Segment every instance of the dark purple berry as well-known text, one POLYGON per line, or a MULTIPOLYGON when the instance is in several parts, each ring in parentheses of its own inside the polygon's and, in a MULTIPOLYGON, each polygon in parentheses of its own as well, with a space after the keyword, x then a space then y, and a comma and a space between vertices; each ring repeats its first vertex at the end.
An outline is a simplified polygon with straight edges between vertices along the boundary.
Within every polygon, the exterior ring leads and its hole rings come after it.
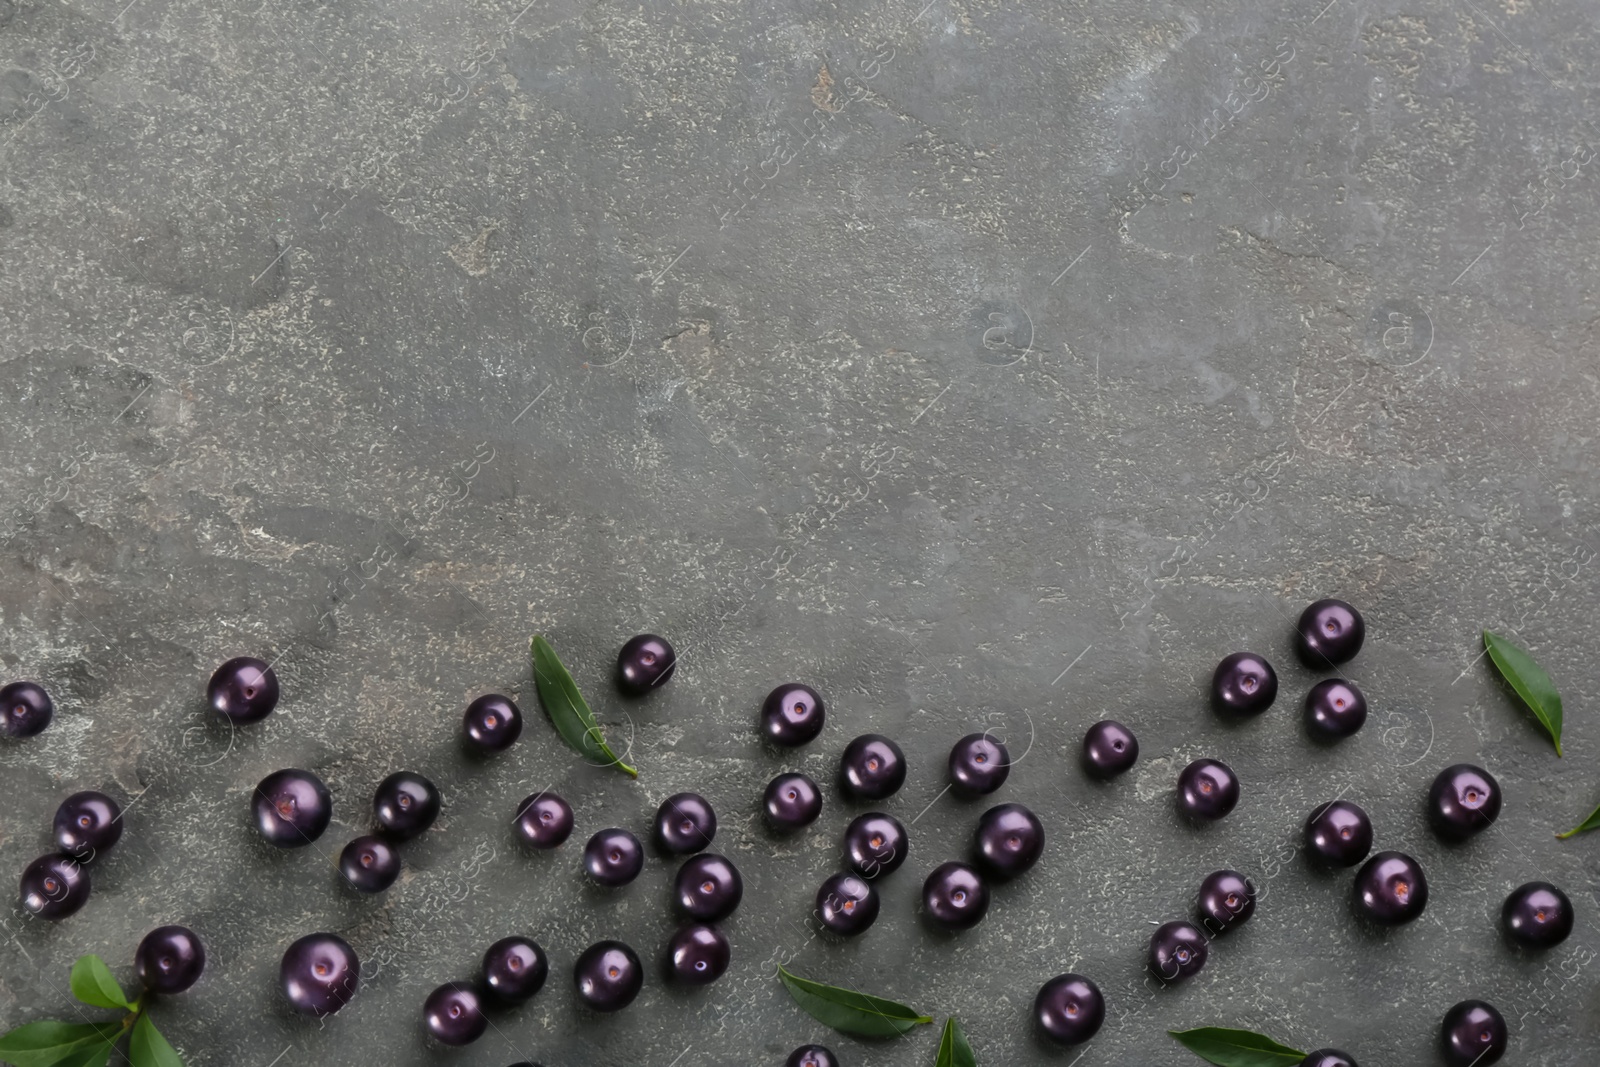
POLYGON ((1297 647, 1302 660, 1314 669, 1323 669, 1348 661, 1358 653, 1363 643, 1365 630, 1363 617, 1350 604, 1334 599, 1323 599, 1310 604, 1300 616, 1297 626, 1297 647))
POLYGON ((1441 1023, 1441 1042, 1446 1062, 1451 1067, 1488 1067, 1502 1059, 1508 1043, 1508 1029, 1502 1014, 1488 1002, 1468 999, 1457 1004, 1446 1013, 1441 1023))
POLYGON ((639 957, 630 946, 618 941, 602 941, 588 947, 578 958, 574 967, 575 986, 580 1002, 595 1011, 610 1012, 621 1010, 633 1002, 642 987, 643 971, 639 957))
POLYGON ((549 849, 557 847, 566 841, 573 829, 574 817, 571 807, 560 797, 550 792, 540 792, 527 797, 520 806, 515 824, 516 831, 522 842, 536 849, 549 849))
POLYGON ((839 1061, 832 1051, 824 1046, 812 1044, 796 1048, 785 1061, 785 1067, 839 1067, 839 1061))
POLYGON ((374 835, 364 835, 351 840, 341 852, 338 863, 340 872, 353 888, 362 893, 376 893, 384 891, 395 882, 401 871, 401 861, 397 850, 383 839, 374 835))
POLYGON ((1181 812, 1194 821, 1210 821, 1222 818, 1229 814, 1237 804, 1240 792, 1238 779, 1227 765, 1213 759, 1199 759, 1188 765, 1180 774, 1178 780, 1178 804, 1181 812))
POLYGON ((694 985, 708 984, 717 980, 727 969, 732 954, 726 935, 714 926, 702 923, 690 923, 683 926, 673 935, 668 946, 668 965, 671 978, 680 983, 694 985))
POLYGON ((1205 966, 1208 954, 1207 939, 1197 927, 1187 921, 1173 921, 1160 926, 1152 935, 1149 948, 1148 965, 1151 972, 1164 981, 1178 981, 1187 979, 1198 973, 1205 966))
POLYGON ((1562 890, 1547 882, 1529 882, 1516 889, 1507 897, 1502 909, 1502 921, 1507 934, 1518 945, 1531 949, 1549 948, 1562 942, 1570 935, 1574 925, 1574 914, 1571 901, 1562 890))
POLYGON ((903 785, 906 775, 906 765, 903 752, 895 742, 880 735, 868 734, 857 737, 848 744, 841 757, 841 779, 846 792, 854 798, 865 800, 882 800, 894 794, 903 785))
POLYGON ((488 1020, 483 1011, 479 997, 470 987, 453 983, 446 983, 433 991, 424 1002, 424 1017, 428 1033, 441 1043, 452 1046, 462 1046, 478 1040, 487 1030, 488 1020))
POLYGON ((675 881, 675 901, 680 911, 687 917, 705 922, 715 922, 725 918, 737 908, 742 899, 743 888, 742 879, 736 867, 724 857, 712 854, 703 854, 688 859, 678 871, 675 881))
POLYGON ((992 876, 1005 879, 1017 877, 1031 868, 1040 858, 1044 844, 1044 830, 1041 822, 1031 810, 1020 804, 1008 803, 989 808, 979 819, 974 835, 974 847, 979 862, 992 876))
POLYGON ((1258 655, 1248 652, 1239 652, 1228 655, 1220 661, 1214 672, 1212 683, 1212 700, 1217 710, 1240 715, 1256 715, 1268 709, 1275 700, 1278 684, 1275 672, 1268 661, 1258 655))
POLYGON ((26 910, 44 919, 54 921, 66 918, 79 910, 87 900, 90 892, 90 882, 87 870, 76 860, 56 853, 35 859, 23 872, 20 884, 20 901, 26 910))
POLYGON ((124 831, 120 807, 111 797, 97 791, 83 791, 69 796, 57 809, 53 826, 55 841, 60 852, 88 863, 118 842, 124 831))
POLYGON ((43 731, 52 721, 54 708, 53 702, 42 686, 30 681, 17 681, 0 688, 0 732, 15 738, 31 737, 43 731))
POLYGON ((303 936, 288 947, 281 961, 280 982, 288 1003, 298 1012, 309 1015, 324 1016, 339 1012, 357 993, 360 974, 359 960, 350 945, 334 933, 317 933, 303 936))
POLYGON ((1359 731, 1367 719, 1368 709, 1364 696, 1353 683, 1340 679, 1326 679, 1316 684, 1308 693, 1305 704, 1307 727, 1314 736, 1326 740, 1334 740, 1348 737, 1359 731))
POLYGON ((816 913, 823 926, 832 932, 846 936, 853 936, 864 932, 874 923, 879 913, 880 901, 870 884, 853 874, 835 874, 823 882, 816 896, 816 913))
POLYGON ((1113 720, 1104 720, 1094 724, 1087 730, 1083 739, 1082 761, 1087 773, 1102 779, 1116 776, 1130 769, 1137 760, 1139 749, 1138 742, 1132 731, 1122 724, 1113 720))
POLYGON ((772 690, 764 701, 761 714, 763 734, 775 744, 787 747, 803 745, 818 736, 825 721, 825 708, 821 697, 811 688, 799 683, 787 683, 772 690))
POLYGON ((976 870, 967 864, 952 861, 939 865, 928 875, 923 888, 923 902, 926 915, 935 925, 952 930, 970 929, 983 919, 988 909, 990 898, 988 887, 976 870))
POLYGON ((304 847, 317 840, 328 827, 332 814, 332 798, 326 786, 318 776, 307 771, 295 769, 284 769, 269 775, 259 783, 252 797, 252 808, 256 825, 263 838, 271 844, 284 848, 304 847))
POLYGON ((1095 983, 1082 975, 1066 973, 1049 980, 1039 990, 1034 1003, 1034 1018, 1039 1032, 1050 1041, 1061 1046, 1073 1046, 1087 1041, 1099 1031, 1104 1020, 1105 1006, 1103 995, 1095 983))
POLYGON ((644 857, 641 844, 633 834, 623 829, 613 828, 599 831, 590 838, 585 847, 583 860, 586 871, 595 882, 605 887, 619 887, 632 882, 642 870, 644 857))
POLYGON ((1458 764, 1445 768, 1435 779, 1428 795, 1428 815, 1430 823, 1440 837, 1453 842, 1464 841, 1491 825, 1497 818, 1502 805, 1501 791, 1497 780, 1484 769, 1466 764, 1458 764))
POLYGON ((1358 1067, 1354 1059, 1344 1052, 1334 1049, 1324 1049, 1310 1052, 1297 1067, 1358 1067))
POLYGON ((379 830, 391 838, 403 841, 417 836, 429 829, 439 814, 442 804, 440 792, 428 778, 414 772, 402 771, 390 775, 382 781, 375 792, 374 807, 375 817, 379 830))
POLYGON ((1253 884, 1239 872, 1224 869, 1210 874, 1201 883, 1198 901, 1200 919, 1208 932, 1220 934, 1244 924, 1253 914, 1256 904, 1256 894, 1253 884))
POLYGON ((212 675, 208 684, 208 701, 214 710, 234 724, 248 724, 262 720, 272 712, 279 698, 279 684, 274 671, 265 661, 251 657, 237 657, 224 662, 212 675))
POLYGON ((904 825, 897 819, 886 814, 873 812, 857 816, 846 828, 844 842, 849 866, 857 873, 869 879, 891 873, 902 865, 908 852, 908 836, 904 825))
POLYGON ((1009 774, 1011 761, 1007 747, 985 733, 973 733, 965 736, 956 742, 949 755, 948 770, 952 786, 958 794, 969 797, 986 795, 995 791, 1003 785, 1009 774))
POLYGON ((1421 915, 1428 901, 1428 886, 1420 865, 1410 856, 1395 851, 1383 851, 1372 856, 1356 874, 1353 891, 1353 903, 1357 913, 1375 923, 1386 925, 1396 925, 1412 921, 1421 915))
POLYGON ((152 992, 164 995, 178 994, 192 987, 202 975, 206 961, 205 949, 200 939, 192 930, 172 924, 152 930, 141 941, 135 952, 135 969, 143 985, 152 992))
POLYGON ((1366 858, 1372 848, 1373 830, 1369 817, 1362 808, 1351 802, 1340 800, 1318 806, 1308 818, 1303 831, 1308 858, 1316 864, 1327 867, 1351 867, 1366 858))
POLYGON ((548 960, 542 948, 531 939, 519 936, 510 936, 495 942, 485 952, 482 963, 485 984, 490 995, 497 1001, 507 1004, 521 1003, 533 997, 542 987, 548 975, 548 960))
POLYGON ((770 826, 780 831, 792 831, 808 825, 819 817, 822 807, 822 797, 816 783, 806 775, 798 773, 786 773, 776 777, 769 783, 764 796, 764 807, 770 826))
POLYGON ((622 646, 618 656, 618 683, 624 692, 637 697, 669 681, 675 670, 676 656, 673 647, 664 638, 651 634, 641 634, 630 639, 622 646))
POLYGON ((517 705, 508 697, 497 694, 487 694, 474 699, 464 711, 463 727, 466 740, 473 749, 483 753, 501 752, 509 747, 520 738, 523 726, 522 715, 517 705))
POLYGON ((701 851, 710 845, 717 831, 717 818, 711 805, 700 795, 693 793, 681 793, 670 797, 660 805, 656 817, 654 839, 659 849, 670 854, 684 855, 701 851))

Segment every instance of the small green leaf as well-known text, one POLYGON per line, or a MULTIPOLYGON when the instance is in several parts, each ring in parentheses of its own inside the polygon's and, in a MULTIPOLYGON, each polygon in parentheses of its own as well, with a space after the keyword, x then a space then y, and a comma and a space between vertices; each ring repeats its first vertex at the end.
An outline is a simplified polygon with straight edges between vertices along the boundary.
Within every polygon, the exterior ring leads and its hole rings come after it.
POLYGON ((1561 737, 1563 726, 1563 711, 1561 698, 1549 676, 1526 651, 1485 629, 1483 638, 1488 654, 1501 674, 1548 732, 1553 740, 1557 755, 1561 756, 1561 737))
POLYGON ((71 1024, 57 1021, 41 1021, 18 1027, 0 1036, 0 1060, 18 1067, 52 1067, 99 1042, 114 1043, 123 1030, 118 1023, 71 1024))
POLYGON ((1597 807, 1582 823, 1567 832, 1555 834, 1557 838, 1565 840, 1578 834, 1600 828, 1600 807, 1597 807))
POLYGON ((608 746, 598 723, 572 678, 547 640, 541 635, 535 635, 531 642, 534 675, 540 700, 553 724, 566 742, 578 753, 597 765, 616 766, 631 777, 638 778, 637 770, 621 761, 608 746))
POLYGON ((96 955, 91 954, 80 957, 73 965, 70 976, 70 988, 73 996, 83 1003, 98 1007, 113 1009, 118 1008, 133 1010, 132 1005, 102 959, 96 955))
POLYGON ((53 1063, 50 1067, 106 1067, 116 1048, 116 1038, 107 1040, 103 1039, 85 1042, 73 1047, 75 1049, 64 1058, 53 1063))
POLYGON ((1203 1027, 1182 1031, 1169 1031, 1170 1035, 1199 1056, 1218 1067, 1298 1067, 1307 1054, 1280 1044, 1264 1035, 1245 1030, 1214 1027, 1203 1027))
POLYGON ((938 1051, 935 1067, 978 1067, 975 1055, 955 1017, 949 1017, 943 1030, 938 1051))
POLYGON ((921 1015, 905 1005, 851 990, 827 985, 795 976, 780 965, 779 977, 797 1004, 819 1022, 843 1033, 865 1038, 890 1038, 900 1036, 919 1025, 933 1022, 931 1016, 921 1015))
POLYGON ((141 1015, 134 1027, 130 1040, 129 1051, 132 1067, 183 1067, 183 1061, 176 1051, 160 1033, 147 1015, 141 1015))

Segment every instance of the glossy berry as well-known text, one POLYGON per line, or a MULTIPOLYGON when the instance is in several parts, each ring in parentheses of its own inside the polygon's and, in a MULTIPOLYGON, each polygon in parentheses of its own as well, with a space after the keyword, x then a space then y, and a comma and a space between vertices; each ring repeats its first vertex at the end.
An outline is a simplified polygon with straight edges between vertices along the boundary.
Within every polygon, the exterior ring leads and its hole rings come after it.
POLYGON ((1149 946, 1148 965, 1151 972, 1165 982, 1186 980, 1199 972, 1206 964, 1208 953, 1207 941, 1203 933, 1193 924, 1185 921, 1173 921, 1160 926, 1152 935, 1149 946))
POLYGON ((880 907, 879 898, 870 884, 853 874, 835 874, 823 882, 816 896, 816 915, 826 929, 843 936, 854 936, 864 932, 876 921, 880 907))
POLYGON ((1212 702, 1217 710, 1238 715, 1256 715, 1268 709, 1275 700, 1278 684, 1275 672, 1268 661, 1258 655, 1248 652, 1237 652, 1223 658, 1215 669, 1212 681, 1212 702))
POLYGON ((867 734, 856 738, 847 745, 841 757, 841 778, 844 789, 852 798, 864 800, 880 800, 891 796, 903 785, 906 775, 906 764, 903 752, 895 742, 881 735, 867 734))
POLYGON ((375 820, 380 831, 393 839, 405 841, 424 833, 433 823, 441 810, 442 800, 439 790, 428 778, 414 772, 402 771, 390 775, 379 784, 374 797, 375 820))
POLYGON ((530 999, 544 986, 548 973, 548 960, 542 948, 531 939, 519 936, 509 936, 493 943, 485 952, 482 963, 485 985, 490 996, 503 1004, 516 1004, 530 999))
POLYGON ((352 888, 362 893, 379 893, 390 887, 398 878, 402 867, 399 853, 390 843, 374 835, 364 835, 351 840, 341 852, 338 863, 340 872, 352 888))
POLYGON ((1458 764, 1445 768, 1435 779, 1428 794, 1427 808, 1430 824, 1440 837, 1453 842, 1464 841, 1485 829, 1495 821, 1501 809, 1501 791, 1497 780, 1484 769, 1466 764, 1458 764))
POLYGON ((1239 800, 1240 788, 1238 780, 1229 767, 1219 761, 1208 759, 1199 759, 1188 765, 1180 774, 1178 780, 1178 805, 1181 812, 1192 820, 1204 822, 1223 818, 1233 810, 1239 800))
POLYGON ((1543 949, 1559 944, 1569 936, 1574 926, 1574 914, 1571 901, 1562 890, 1547 882, 1529 882, 1516 889, 1507 897, 1502 909, 1502 921, 1507 935, 1522 948, 1543 949))
POLYGON ((1104 779, 1113 777, 1130 769, 1137 760, 1139 751, 1138 742, 1132 731, 1122 724, 1113 720, 1103 720, 1092 725, 1085 733, 1082 746, 1082 762, 1086 771, 1095 777, 1104 779))
POLYGON ((471 748, 484 754, 503 751, 517 741, 523 729, 522 713, 517 705, 508 697, 497 694, 487 694, 477 698, 468 705, 463 715, 463 727, 465 739, 471 748))
POLYGON ((1412 921, 1422 915, 1428 900, 1428 885, 1420 865, 1410 856, 1395 851, 1383 851, 1372 856, 1357 873, 1353 889, 1353 904, 1357 914, 1381 925, 1396 925, 1412 921))
POLYGON ((764 808, 768 822, 774 829, 785 832, 799 829, 815 821, 822 809, 822 796, 815 782, 805 774, 787 772, 772 779, 764 794, 764 808))
POLYGON ((282 848, 294 848, 306 846, 317 840, 328 827, 332 814, 332 798, 326 786, 318 776, 307 771, 295 769, 284 769, 269 775, 258 784, 252 796, 252 810, 257 828, 267 842, 282 848))
POLYGON ((424 1019, 429 1034, 439 1042, 452 1046, 462 1046, 478 1040, 487 1031, 488 1021, 478 996, 471 988, 454 983, 446 983, 433 991, 424 1002, 424 1019))
POLYGON ((123 830, 120 807, 111 797, 97 791, 83 791, 69 796, 58 808, 54 818, 53 829, 56 844, 61 853, 88 863, 120 841, 123 830))
POLYGON ((989 808, 980 818, 974 833, 974 848, 980 865, 993 877, 1005 879, 1017 877, 1031 868, 1040 858, 1044 845, 1044 830, 1041 822, 1031 810, 1020 804, 1008 803, 989 808))
POLYGON ((164 995, 178 994, 192 987, 202 975, 206 961, 205 949, 199 937, 188 928, 174 925, 154 929, 142 939, 135 952, 135 969, 143 985, 152 992, 164 995))
POLYGON ((585 847, 583 861, 585 870, 597 884, 608 887, 619 887, 632 882, 642 870, 644 858, 642 845, 633 834, 623 829, 613 828, 599 831, 590 838, 585 847))
POLYGON ((727 969, 732 954, 726 935, 714 926, 702 923, 690 923, 683 926, 673 935, 668 946, 668 969, 672 978, 681 984, 702 985, 716 981, 727 969))
POLYGON ((43 731, 52 721, 54 708, 53 702, 44 688, 30 681, 17 681, 0 688, 0 733, 16 738, 31 737, 43 731))
POLYGON ((1204 928, 1214 934, 1220 934, 1244 924, 1253 914, 1256 904, 1256 892, 1252 883, 1239 872, 1224 869, 1210 874, 1201 883, 1198 900, 1199 914, 1204 928))
POLYGON ((542 792, 526 797, 519 808, 515 824, 516 833, 524 844, 537 849, 549 849, 557 847, 567 840, 574 827, 574 813, 565 800, 553 793, 542 792))
POLYGON ((825 706, 819 694, 809 687, 799 683, 787 683, 772 690, 764 701, 761 714, 762 733, 775 744, 787 747, 802 745, 816 738, 821 731, 825 718, 825 706))
POLYGON ((627 1007, 637 996, 643 984, 643 969, 639 958, 632 948, 620 941, 602 941, 588 947, 578 958, 574 967, 575 986, 579 999, 585 1006, 600 1012, 612 1012, 627 1007))
POLYGON ((1324 804, 1313 810, 1305 823, 1304 838, 1307 856, 1313 863, 1326 867, 1349 867, 1364 860, 1370 852, 1373 840, 1373 829, 1370 819, 1362 808, 1349 801, 1339 800, 1324 804))
POLYGON ((785 1061, 785 1067, 839 1067, 839 1061, 832 1051, 824 1046, 812 1044, 796 1048, 785 1061))
POLYGON ((324 1016, 336 1013, 353 998, 359 985, 360 965, 356 954, 346 941, 332 933, 316 933, 302 937, 289 946, 282 959, 280 967, 280 983, 288 1003, 301 1014, 324 1016))
POLYGON ((618 684, 623 691, 631 695, 641 695, 669 680, 675 671, 676 657, 673 647, 664 638, 651 634, 641 634, 630 639, 622 646, 618 656, 618 684))
POLYGON ((975 733, 964 736, 953 746, 948 759, 948 772, 953 789, 962 796, 973 797, 992 793, 1001 787, 1009 776, 1011 761, 1009 752, 1005 745, 984 733, 975 733))
POLYGON ((1303 661, 1314 669, 1323 669, 1349 660, 1358 653, 1364 640, 1364 621, 1359 612, 1347 603, 1333 598, 1315 601, 1304 610, 1297 623, 1297 649, 1303 661))
POLYGON ((1453 1067, 1486 1067, 1499 1061, 1504 1054, 1508 1041, 1508 1029, 1502 1014, 1488 1002, 1468 999, 1453 1006, 1444 1016, 1441 1026, 1441 1042, 1446 1063, 1453 1067))
POLYGON ((847 827, 843 838, 848 864, 852 870, 866 878, 871 879, 891 873, 902 865, 908 853, 908 835, 903 823, 888 814, 874 812, 857 816, 847 827))
POLYGON ((236 657, 225 662, 211 675, 207 690, 208 701, 214 710, 234 724, 246 724, 260 721, 272 712, 279 698, 279 684, 274 671, 265 661, 251 657, 236 657))
POLYGON ((725 918, 737 908, 742 899, 743 889, 742 879, 736 867, 724 857, 712 854, 701 854, 685 862, 676 875, 674 892, 677 907, 687 917, 705 922, 714 922, 725 918))
POLYGON ((1358 1067, 1353 1058, 1348 1054, 1336 1049, 1323 1049, 1311 1052, 1301 1061, 1298 1067, 1358 1067))
POLYGON ((661 850, 670 854, 684 855, 701 851, 710 845, 717 831, 717 819, 711 804, 696 793, 681 793, 670 797, 659 806, 655 822, 654 841, 661 850))
POLYGON ((36 859, 24 869, 20 884, 20 901, 25 909, 41 918, 54 921, 66 918, 79 910, 87 900, 90 892, 90 881, 86 869, 76 860, 55 853, 36 859))
POLYGON ((1066 973, 1049 980, 1039 990, 1034 1003, 1034 1018, 1038 1030, 1045 1038, 1060 1046, 1078 1045, 1092 1038, 1101 1028, 1105 1014, 1105 1001, 1096 983, 1081 975, 1066 973))
POLYGON ((1308 693, 1305 706, 1307 728, 1314 737, 1325 740, 1336 740, 1350 736, 1359 731, 1367 719, 1368 709, 1364 696, 1353 683, 1340 679, 1326 679, 1316 684, 1308 693))
POLYGON ((938 926, 952 930, 970 929, 983 919, 988 909, 990 898, 988 887, 975 869, 967 864, 952 861, 939 865, 928 875, 923 888, 923 906, 928 919, 938 926))

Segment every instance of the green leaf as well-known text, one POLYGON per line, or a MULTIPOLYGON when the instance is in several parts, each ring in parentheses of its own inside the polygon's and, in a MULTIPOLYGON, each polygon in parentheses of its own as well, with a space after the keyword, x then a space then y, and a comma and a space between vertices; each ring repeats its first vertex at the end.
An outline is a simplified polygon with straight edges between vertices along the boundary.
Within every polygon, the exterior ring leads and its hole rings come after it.
POLYGON ((945 1024, 939 1046, 935 1067, 977 1067, 976 1057, 959 1024, 954 1017, 950 1017, 945 1024))
POLYGON ((118 1023, 71 1024, 57 1021, 41 1021, 18 1027, 0 1036, 0 1060, 18 1067, 53 1067, 77 1053, 91 1048, 93 1043, 114 1043, 123 1030, 118 1023))
POLYGON ((116 1038, 89 1041, 73 1047, 75 1051, 71 1052, 66 1058, 54 1062, 50 1067, 106 1067, 116 1048, 116 1038))
POLYGON ((583 757, 599 765, 616 766, 631 777, 638 778, 637 770, 621 761, 607 745, 599 725, 572 678, 547 640, 541 635, 535 635, 531 642, 534 675, 540 700, 553 724, 566 742, 583 757))
POLYGON ((129 1045, 129 1053, 132 1067, 183 1067, 183 1061, 176 1051, 160 1033, 147 1014, 140 1016, 133 1029, 129 1045))
POLYGON ((1199 1056, 1218 1067, 1298 1067, 1307 1054, 1280 1044, 1269 1038, 1251 1031, 1214 1027, 1203 1027, 1182 1031, 1169 1031, 1170 1035, 1199 1056))
POLYGON ((1581 833, 1600 828, 1600 807, 1597 807, 1584 821, 1574 828, 1566 832, 1555 834, 1558 839, 1567 839, 1581 833))
POLYGON ((70 986, 73 996, 83 1003, 98 1007, 112 1009, 119 1008, 133 1010, 133 1005, 128 999, 102 959, 96 955, 91 954, 80 957, 73 965, 70 976, 70 986))
POLYGON ((815 982, 795 976, 780 965, 779 977, 797 1004, 819 1022, 843 1033, 865 1038, 890 1038, 900 1036, 919 1025, 933 1022, 931 1016, 921 1015, 902 1004, 850 990, 815 982))
POLYGON ((1553 740, 1557 755, 1561 756, 1561 735, 1563 727, 1562 700, 1549 676, 1526 651, 1485 629, 1483 638, 1488 654, 1501 674, 1548 732, 1553 740))

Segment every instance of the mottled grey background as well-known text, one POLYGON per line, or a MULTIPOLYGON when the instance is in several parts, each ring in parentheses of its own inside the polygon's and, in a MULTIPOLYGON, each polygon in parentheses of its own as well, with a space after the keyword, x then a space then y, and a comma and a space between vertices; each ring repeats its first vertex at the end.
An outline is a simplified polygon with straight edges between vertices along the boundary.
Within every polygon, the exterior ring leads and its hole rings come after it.
POLYGON ((204 983, 157 1012, 193 1067, 348 1064, 777 1065, 792 1046, 823 1038, 847 1064, 932 1064, 934 1027, 886 1047, 828 1035, 787 1001, 773 964, 959 1016, 985 1064, 1191 1064, 1164 1030, 1212 1023, 1259 1028, 1299 1047, 1344 1046, 1367 1064, 1434 1064, 1437 1020, 1459 998, 1487 997, 1513 1022, 1512 1064, 1554 1067, 1600 1057, 1600 838, 1553 839, 1600 800, 1600 729, 1595 718, 1597 228, 1596 7, 1581 0, 1246 0, 690 2, 0 0, 0 341, 3 675, 42 679, 60 708, 47 735, 0 747, 0 870, 16 872, 47 847, 50 813, 68 791, 101 787, 131 804, 124 843, 98 867, 87 909, 55 926, 9 914, 0 953, 0 1021, 64 1013, 69 962, 97 951, 126 979, 137 938, 163 922, 194 926, 212 955, 204 983), (576 1011, 567 972, 590 940, 620 936, 654 960, 672 928, 664 861, 620 893, 588 889, 577 869, 582 838, 609 824, 644 830, 657 802, 683 788, 706 793, 747 884, 729 976, 698 993, 650 982, 631 1010, 602 1020, 576 1011), (886 809, 914 823, 910 863, 885 881, 882 920, 853 943, 812 940, 806 916, 850 809, 834 795, 811 833, 778 843, 753 816, 764 782, 795 766, 828 780, 845 740, 870 729, 900 740, 913 773, 886 809), (1028 803, 1048 825, 1047 858, 959 938, 925 931, 914 904, 925 871, 962 851, 981 805, 938 798, 949 743, 987 723, 1027 754, 998 798, 1028 803), (1341 791, 1374 814, 1380 845, 1416 852, 1434 887, 1424 920, 1382 936, 1358 928, 1345 907, 1349 878, 1312 875, 1294 852, 1305 812, 1341 791), (1369 645, 1349 669, 1375 708, 1366 731, 1332 750, 1307 743, 1297 709, 1313 676, 1291 661, 1291 619, 1318 595, 1345 596, 1367 613, 1369 645), (437 983, 472 977, 484 945, 520 930, 547 946, 556 972, 546 992, 465 1052, 424 1046, 419 1004, 437 983), (340 887, 330 859, 367 821, 372 786, 396 768, 423 770, 443 786, 446 812, 386 896, 360 900, 340 887), (1251 873, 1265 897, 1190 986, 1157 994, 1139 984, 1148 924, 1186 914, 1201 876, 1222 865, 1251 873), (547 631, 643 774, 584 768, 536 712, 526 640, 547 631), (313 930, 341 931, 367 963, 362 995, 322 1028, 287 1016, 274 991, 281 949, 313 930), (317 770, 336 796, 336 825, 313 849, 282 853, 260 844, 245 819, 252 784, 285 765, 317 770), (1460 759, 1483 763, 1505 784, 1505 816, 1478 841, 1448 850, 1424 831, 1420 800, 1434 772, 1460 759), (1486 625, 1532 648, 1568 698, 1564 760, 1478 658, 1486 625), (1041 1049, 1027 1022, 1037 985, 1072 968, 1104 986, 1112 1017, 1081 1053, 1041 1049), (1575 937, 1543 958, 1518 958, 1496 935, 1500 900, 1532 877, 1564 884, 1581 914, 1575 937), (213 666, 238 653, 276 659, 285 697, 271 720, 230 737, 199 699, 213 666), (1202 696, 1215 660, 1245 646, 1280 664, 1279 707, 1241 728, 1216 722, 1202 696), (824 737, 799 754, 764 750, 752 727, 764 692, 789 678, 814 683, 832 706, 824 737), (1180 826, 1170 807, 1175 770, 1200 754, 1229 761, 1246 788, 1236 814, 1206 831, 1180 826), (502 759, 471 763, 457 749, 461 707, 490 690, 513 692, 532 714, 524 741, 502 759), (618 644, 640 629, 669 635, 684 657, 671 686, 641 704, 617 700, 607 675, 618 644), (508 832, 518 800, 547 786, 574 802, 579 833, 554 855, 520 854, 508 832), (1082 727, 1108 714, 1133 725, 1146 755, 1134 774, 1099 787, 1075 768, 1082 727))

